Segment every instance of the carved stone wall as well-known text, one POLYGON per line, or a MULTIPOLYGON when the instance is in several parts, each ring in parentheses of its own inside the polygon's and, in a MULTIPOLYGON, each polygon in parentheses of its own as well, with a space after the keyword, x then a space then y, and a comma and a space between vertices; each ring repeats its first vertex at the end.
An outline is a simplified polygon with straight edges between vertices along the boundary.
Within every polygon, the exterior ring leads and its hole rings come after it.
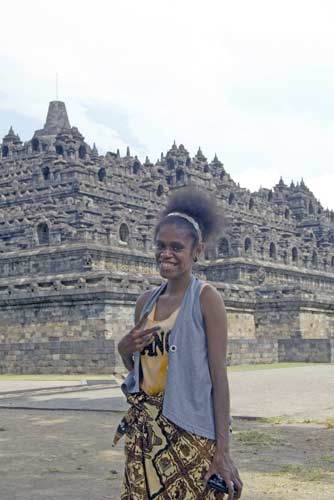
POLYGON ((77 128, 70 125, 64 103, 56 101, 50 103, 46 124, 24 143, 11 127, 3 140, 0 152, 0 371, 30 372, 37 371, 116 371, 122 368, 115 346, 132 325, 134 304, 140 293, 160 284, 153 257, 153 230, 159 214, 171 191, 190 184, 200 187, 216 199, 226 221, 224 229, 205 249, 205 255, 196 269, 197 275, 212 281, 223 296, 228 313, 230 340, 229 363, 252 362, 271 362, 295 352, 292 356, 308 358, 315 351, 312 342, 319 342, 319 359, 330 358, 334 333, 334 213, 323 208, 303 181, 287 186, 282 179, 271 189, 262 189, 253 193, 235 183, 217 156, 210 162, 200 149, 193 158, 183 145, 175 144, 153 164, 147 157, 143 163, 127 149, 123 157, 119 151, 99 155, 96 146, 89 146, 77 128), (285 350, 279 348, 281 342, 285 342, 285 350))

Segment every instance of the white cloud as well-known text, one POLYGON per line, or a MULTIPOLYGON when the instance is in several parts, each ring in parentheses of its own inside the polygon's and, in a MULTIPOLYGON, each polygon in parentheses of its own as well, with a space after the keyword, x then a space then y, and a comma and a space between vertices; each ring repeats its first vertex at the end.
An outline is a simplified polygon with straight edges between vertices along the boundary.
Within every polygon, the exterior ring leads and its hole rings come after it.
MULTIPOLYGON (((48 101, 55 98, 55 73, 59 73, 59 97, 66 101, 71 123, 78 126, 90 144, 95 141, 103 150, 124 148, 128 142, 134 152, 147 152, 153 161, 175 141, 184 143, 193 155, 200 144, 209 159, 217 152, 233 177, 250 189, 257 176, 276 183, 280 177, 307 178, 325 205, 328 189, 326 180, 331 171, 334 156, 332 115, 334 68, 331 62, 334 46, 333 24, 334 4, 329 1, 283 1, 274 3, 262 0, 231 2, 223 0, 158 2, 151 0, 117 2, 108 0, 85 2, 58 0, 56 7, 40 0, 3 4, 1 11, 2 22, 0 34, 0 110, 8 110, 37 119, 44 123, 48 101), (110 125, 106 115, 102 120, 87 111, 86 103, 96 101, 110 111, 110 125)), ((6 133, 10 124, 2 123, 0 111, 0 132, 6 133)))
POLYGON ((324 208, 329 208, 334 209, 334 198, 333 194, 334 178, 334 173, 329 173, 325 174, 321 174, 312 176, 306 176, 305 181, 306 185, 312 190, 316 198, 320 200, 324 208))
POLYGON ((280 174, 278 170, 274 169, 269 169, 247 168, 238 174, 234 176, 234 180, 240 183, 240 186, 246 187, 251 191, 257 191, 260 187, 265 188, 271 189, 275 184, 277 184, 280 178, 280 174))

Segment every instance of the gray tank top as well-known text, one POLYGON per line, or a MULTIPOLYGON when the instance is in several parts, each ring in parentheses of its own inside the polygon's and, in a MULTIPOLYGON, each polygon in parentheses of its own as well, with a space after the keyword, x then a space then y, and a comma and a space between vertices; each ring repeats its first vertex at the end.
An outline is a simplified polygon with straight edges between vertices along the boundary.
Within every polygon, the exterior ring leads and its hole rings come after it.
MULTIPOLYGON (((168 369, 162 413, 168 419, 185 430, 210 439, 216 439, 215 430, 212 383, 209 368, 207 342, 200 302, 200 295, 204 282, 192 275, 185 293, 182 304, 169 338, 169 354, 168 369)), ((129 373, 122 386, 124 394, 140 392, 140 352, 135 352, 134 357, 134 369, 129 373)), ((163 283, 160 287, 153 290, 141 313, 141 316, 151 311, 160 294, 164 291, 167 283, 163 283)))

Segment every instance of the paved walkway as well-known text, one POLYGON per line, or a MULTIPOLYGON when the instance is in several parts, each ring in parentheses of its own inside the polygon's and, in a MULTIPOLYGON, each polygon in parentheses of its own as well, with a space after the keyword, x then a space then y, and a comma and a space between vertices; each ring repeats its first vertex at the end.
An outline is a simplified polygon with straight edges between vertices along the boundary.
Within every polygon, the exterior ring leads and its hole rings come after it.
POLYGON ((229 375, 231 394, 231 415, 272 417, 285 415, 290 417, 299 418, 322 419, 334 418, 334 364, 330 365, 314 365, 299 367, 257 370, 246 372, 233 372, 229 375))
MULTIPOLYGON (((269 417, 285 415, 294 418, 302 419, 306 418, 323 420, 334 417, 334 365, 311 365, 301 367, 281 368, 236 372, 230 372, 229 377, 231 393, 231 412, 232 416, 255 417, 269 417)), ((0 382, 0 407, 54 410, 126 411, 127 405, 125 399, 120 389, 120 380, 115 378, 110 380, 66 381, 35 381, 13 380, 0 382)))

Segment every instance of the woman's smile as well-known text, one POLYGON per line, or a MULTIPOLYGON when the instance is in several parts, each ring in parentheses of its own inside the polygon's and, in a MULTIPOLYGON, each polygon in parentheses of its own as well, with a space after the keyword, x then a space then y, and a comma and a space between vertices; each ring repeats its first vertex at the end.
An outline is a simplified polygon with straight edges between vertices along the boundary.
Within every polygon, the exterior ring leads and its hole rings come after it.
POLYGON ((177 265, 178 264, 173 262, 167 261, 160 261, 159 264, 161 269, 172 269, 176 267, 177 265))

